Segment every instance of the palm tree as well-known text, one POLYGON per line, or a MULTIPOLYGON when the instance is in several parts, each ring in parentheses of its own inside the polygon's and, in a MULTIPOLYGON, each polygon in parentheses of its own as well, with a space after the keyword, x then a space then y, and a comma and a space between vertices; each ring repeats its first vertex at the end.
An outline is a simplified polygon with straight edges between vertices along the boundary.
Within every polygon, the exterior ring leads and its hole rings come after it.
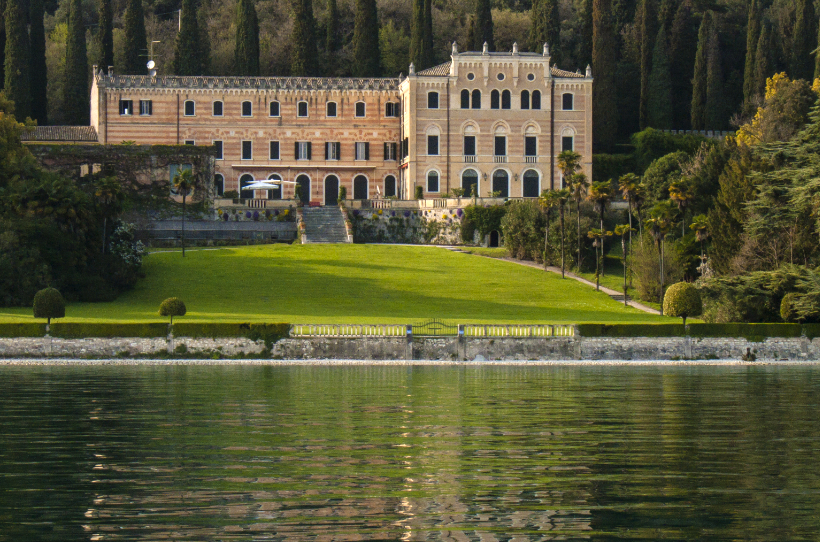
POLYGON ((602 266, 602 259, 599 259, 598 254, 598 247, 602 247, 604 238, 612 235, 612 231, 606 231, 602 229, 591 229, 588 233, 589 238, 593 239, 593 245, 596 249, 596 271, 595 275, 596 279, 596 290, 599 290, 600 269, 602 266))
POLYGON ((590 185, 589 181, 585 174, 581 173, 575 173, 570 178, 570 190, 572 194, 572 198, 576 204, 577 226, 577 255, 576 266, 580 271, 581 265, 581 225, 580 204, 584 197, 590 185))
MULTIPOLYGON (((641 195, 641 190, 640 179, 635 173, 629 173, 619 177, 619 188, 623 196, 627 201, 628 205, 629 225, 630 229, 632 226, 632 220, 633 206, 639 205, 642 198, 641 195)), ((631 246, 631 232, 630 234, 629 240, 631 246)))
POLYGON ((696 195, 694 188, 688 180, 679 178, 670 183, 669 189, 670 199, 677 205, 678 209, 681 213, 682 227, 682 236, 685 235, 685 214, 686 210, 696 195))
MULTIPOLYGON (((600 230, 604 232, 604 218, 606 207, 613 196, 612 186, 610 181, 601 181, 592 183, 587 195, 587 199, 593 202, 594 208, 599 214, 600 218, 600 230)), ((601 258, 603 261, 604 247, 603 236, 599 240, 599 245, 601 253, 601 258)), ((603 265, 600 273, 604 274, 603 265)))
POLYGON ((561 264, 562 278, 565 278, 565 250, 564 246, 565 234, 565 223, 564 219, 565 215, 565 208, 571 196, 570 190, 566 189, 562 189, 553 192, 558 203, 560 221, 561 235, 561 264))
POLYGON ((709 238, 708 223, 707 215, 701 214, 693 217, 692 222, 689 227, 695 232, 697 241, 699 241, 701 249, 701 262, 703 263, 705 258, 704 256, 703 243, 709 238))
POLYGON ((545 243, 544 246, 544 269, 546 270, 548 262, 548 249, 549 229, 552 209, 558 205, 558 202, 556 196, 556 192, 551 190, 544 190, 538 198, 538 202, 541 208, 545 211, 546 215, 545 243))
POLYGON ((183 199, 182 230, 182 235, 181 239, 182 247, 182 256, 185 257, 185 222, 186 198, 193 187, 194 182, 192 170, 189 168, 178 168, 174 177, 173 182, 174 188, 178 194, 182 195, 183 199))
POLYGON ((560 153, 557 158, 557 165, 562 173, 562 178, 566 188, 566 185, 581 166, 580 165, 581 155, 574 151, 567 150, 560 153))
POLYGON ((631 236, 631 232, 635 230, 630 225, 622 224, 615 227, 614 234, 621 237, 622 247, 623 277, 624 305, 627 306, 627 264, 626 241, 627 235, 631 236))
POLYGON ((661 201, 656 204, 650 212, 650 218, 646 220, 646 224, 651 230, 651 232, 659 249, 659 262, 660 272, 659 276, 660 286, 659 302, 661 316, 663 313, 664 279, 664 240, 670 229, 672 224, 672 218, 674 211, 670 201, 661 201))

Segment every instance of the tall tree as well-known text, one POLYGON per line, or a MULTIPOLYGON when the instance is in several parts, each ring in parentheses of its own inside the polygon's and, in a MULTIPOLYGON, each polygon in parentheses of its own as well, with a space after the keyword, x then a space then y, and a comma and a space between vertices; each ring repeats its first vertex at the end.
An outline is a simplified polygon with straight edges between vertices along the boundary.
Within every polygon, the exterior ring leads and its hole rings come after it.
POLYGON ((311 0, 293 0, 294 21, 292 38, 293 48, 291 60, 291 71, 294 76, 313 76, 317 74, 317 67, 316 58, 317 54, 316 43, 314 38, 315 26, 311 0))
POLYGON ((376 77, 380 75, 380 56, 378 27, 379 29, 376 0, 356 0, 356 11, 354 25, 354 75, 358 77, 376 77))
POLYGON ((712 27, 713 15, 711 11, 707 11, 704 15, 701 23, 698 35, 698 42, 695 60, 693 82, 693 87, 691 103, 691 121, 692 129, 697 130, 705 130, 706 122, 707 74, 708 58, 708 49, 709 41, 712 31, 712 27))
POLYGON ((425 55, 424 48, 426 43, 424 35, 424 16, 425 0, 413 0, 413 9, 411 25, 410 56, 410 63, 414 64, 415 69, 420 71, 427 68, 424 62, 425 55))
POLYGON ((756 50, 755 69, 755 94, 761 96, 765 96, 766 79, 775 73, 775 62, 772 38, 772 27, 767 23, 763 23, 756 50))
POLYGON ((815 53, 815 66, 814 77, 815 79, 820 78, 820 25, 818 25, 818 47, 815 53))
POLYGON ((818 32, 813 0, 796 0, 796 19, 794 24, 790 75, 794 79, 800 79, 811 80, 814 73, 814 59, 812 53, 817 46, 817 38, 818 32))
POLYGON ((211 52, 210 31, 207 17, 202 11, 199 16, 198 24, 199 34, 199 44, 200 52, 199 56, 201 64, 201 75, 211 75, 211 52))
MULTIPOLYGON (((238 0, 235 17, 236 31, 235 35, 234 66, 235 75, 242 76, 260 76, 259 61, 259 28, 257 15, 253 0, 238 0)), ((315 43, 311 32, 310 38, 312 43, 315 59, 315 43)), ((293 24, 295 29, 297 21, 293 24)))
POLYGON ((73 125, 88 125, 90 121, 88 74, 88 63, 85 26, 83 22, 82 5, 81 0, 71 0, 68 21, 64 78, 64 96, 63 105, 64 117, 67 123, 73 125))
POLYGON ((124 65, 121 69, 122 73, 127 74, 141 75, 146 73, 147 53, 148 53, 147 42, 142 0, 128 0, 124 23, 125 29, 125 38, 124 65))
POLYGON ((724 128, 727 122, 724 81, 721 50, 717 31, 713 30, 709 38, 707 50, 706 104, 705 113, 706 129, 713 130, 724 128))
POLYGON ((488 51, 495 51, 494 39, 493 35, 494 31, 490 0, 476 0, 475 25, 475 43, 473 44, 474 50, 481 51, 484 43, 488 43, 488 51))
POLYGON ((529 41, 529 49, 533 52, 541 52, 542 46, 545 42, 550 45, 551 63, 556 64, 560 62, 560 19, 557 0, 534 0, 531 10, 531 27, 529 41))
POLYGON ((109 66, 114 66, 113 25, 113 13, 111 0, 100 0, 99 9, 99 31, 98 35, 100 51, 100 57, 99 62, 100 66, 103 70, 107 70, 109 66))
POLYGON ((673 97, 673 128, 680 129, 690 128, 690 108, 692 92, 692 77, 695 59, 697 29, 694 25, 691 0, 684 0, 678 8, 673 19, 669 39, 669 55, 673 97))
POLYGON ((186 76, 201 75, 203 71, 201 58, 200 33, 198 26, 197 4, 196 0, 182 0, 180 28, 176 38, 173 67, 175 74, 186 76))
POLYGON ((637 24, 640 37, 641 90, 640 99, 640 129, 647 128, 648 116, 649 85, 652 57, 655 43, 657 16, 654 7, 655 0, 642 0, 637 14, 638 18, 637 24))
POLYGON ((581 66, 591 65, 592 61, 593 25, 593 0, 583 0, 583 7, 581 15, 582 19, 581 23, 581 42, 579 48, 579 55, 578 59, 581 66))
POLYGON ((593 127, 593 147, 596 152, 603 152, 611 149, 614 143, 617 132, 617 118, 616 83, 615 79, 616 67, 617 41, 611 15, 611 0, 593 0, 593 52, 592 65, 595 82, 593 86, 593 113, 595 120, 593 127))
POLYGON ((672 103, 672 85, 669 60, 667 52, 666 31, 662 26, 657 35, 652 61, 652 68, 649 85, 648 110, 648 126, 658 129, 671 129, 673 121, 672 103))
POLYGON ((29 9, 30 13, 30 66, 31 106, 32 118, 37 121, 39 125, 47 125, 47 89, 46 40, 44 29, 44 11, 43 0, 31 0, 29 9))
POLYGON ((327 0, 327 17, 326 30, 325 47, 327 52, 331 53, 336 51, 339 47, 338 28, 338 22, 339 14, 336 0, 327 0))
POLYGON ((761 31, 761 18, 759 0, 751 0, 749 7, 748 14, 746 41, 746 52, 744 70, 744 75, 743 94, 745 102, 750 103, 756 94, 755 81, 755 63, 758 43, 761 31))
POLYGON ((0 88, 4 88, 5 72, 4 74, 5 58, 5 51, 6 37, 5 22, 6 0, 0 0, 0 13, 2 13, 4 17, 4 21, 0 26, 0 67, 3 67, 0 70, 0 88))
POLYGON ((21 120, 31 116, 31 102, 29 64, 29 40, 26 17, 21 0, 6 0, 6 9, 4 14, 6 37, 4 65, 5 77, 5 90, 7 98, 14 101, 16 117, 21 120))
POLYGON ((434 65, 435 61, 433 36, 432 17, 432 0, 425 0, 424 5, 424 49, 425 55, 424 59, 426 64, 430 66, 434 65))

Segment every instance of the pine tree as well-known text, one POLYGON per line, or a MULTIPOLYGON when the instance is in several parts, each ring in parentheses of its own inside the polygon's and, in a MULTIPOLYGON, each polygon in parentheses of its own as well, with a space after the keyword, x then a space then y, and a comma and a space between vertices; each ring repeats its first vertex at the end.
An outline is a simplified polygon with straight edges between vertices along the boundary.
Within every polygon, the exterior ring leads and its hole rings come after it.
POLYGON ((120 71, 125 74, 142 75, 146 74, 147 55, 148 51, 142 0, 128 0, 124 24, 125 28, 124 65, 120 71))
POLYGON ((751 0, 749 8, 748 16, 746 40, 746 52, 744 70, 744 75, 743 94, 745 102, 750 103, 756 94, 755 89, 755 62, 757 51, 757 44, 760 38, 761 26, 761 17, 760 13, 759 0, 751 0))
POLYGON ((707 70, 708 62, 708 45, 712 30, 712 25, 713 15, 711 11, 707 11, 703 17, 698 34, 698 41, 694 68, 693 85, 691 105, 691 125, 693 130, 704 130, 706 125, 707 70))
POLYGON ((813 0, 797 0, 795 25, 794 25, 790 76, 794 79, 800 79, 811 80, 814 72, 814 60, 812 54, 817 45, 817 37, 818 33, 813 0))
POLYGON ((63 112, 66 122, 71 125, 88 125, 90 121, 88 75, 88 61, 86 45, 85 27, 83 21, 81 0, 71 0, 68 18, 68 29, 65 60, 63 112))
POLYGON ((530 52, 540 52, 544 43, 550 44, 551 63, 555 64, 560 62, 560 20, 557 0, 536 0, 533 4, 531 11, 531 27, 529 43, 530 52))
POLYGON ((723 129, 726 123, 726 116, 724 95, 725 93, 721 51, 718 34, 714 27, 708 40, 707 54, 706 102, 705 113, 706 129, 712 130, 723 129))
POLYGON ((611 6, 611 0, 593 0, 593 50, 592 65, 595 82, 593 86, 593 113, 595 120, 593 127, 593 148, 595 152, 604 152, 610 150, 614 144, 617 131, 617 96, 615 79, 616 69, 617 39, 612 25, 611 6))
POLYGON ((100 0, 99 11, 99 30, 98 37, 101 54, 99 62, 101 69, 105 70, 114 65, 113 36, 113 13, 111 0, 100 0))
POLYGON ((581 34, 581 41, 579 49, 579 64, 582 66, 591 65, 592 59, 593 23, 593 0, 583 0, 583 10, 581 15, 582 19, 581 34))
POLYGON ((293 0, 294 18, 292 41, 293 49, 291 61, 291 70, 293 76, 313 76, 317 74, 316 60, 317 52, 316 43, 314 38, 315 26, 311 0, 293 0))
POLYGON ((669 60, 667 51, 666 30, 662 27, 658 33, 653 53, 651 74, 649 84, 648 113, 648 126, 658 129, 671 129, 673 120, 672 105, 672 85, 669 60))
POLYGON ((30 60, 31 106, 32 118, 37 121, 39 125, 46 125, 48 108, 47 101, 47 89, 48 83, 47 79, 46 52, 46 39, 44 29, 44 11, 43 0, 30 0, 30 60))
POLYGON ((31 115, 31 102, 29 64, 29 39, 27 31, 26 15, 20 0, 6 0, 5 19, 6 40, 5 49, 5 90, 7 98, 15 102, 15 112, 17 119, 22 120, 31 115))
POLYGON ((358 77, 376 77, 380 75, 380 59, 377 9, 375 0, 356 0, 356 12, 354 24, 354 75, 358 77))
POLYGON ((475 27, 475 41, 473 45, 475 51, 482 51, 485 41, 488 45, 488 51, 495 51, 493 34, 494 30, 491 9, 491 4, 490 0, 476 0, 475 27))
POLYGON ((775 59, 773 54, 772 33, 772 27, 767 23, 763 23, 758 43, 756 49, 754 91, 756 95, 763 97, 765 94, 766 80, 775 73, 775 59))
POLYGON ((690 108, 692 93, 692 75, 694 67, 697 33, 693 23, 691 0, 684 0, 680 5, 673 19, 669 40, 669 50, 670 70, 673 88, 673 127, 677 129, 685 129, 690 127, 690 108))
POLYGON ((654 10, 654 0, 642 0, 640 7, 637 13, 638 17, 638 26, 640 38, 641 83, 640 106, 639 112, 640 118, 640 129, 647 128, 648 116, 649 82, 651 71, 651 64, 656 35, 655 27, 657 20, 657 15, 654 10))
POLYGON ((327 0, 327 17, 325 48, 328 53, 335 52, 338 48, 339 44, 338 33, 338 22, 339 14, 336 0, 327 0))
MULTIPOLYGON (((235 19, 236 28, 234 58, 234 71, 237 76, 260 76, 259 61, 259 30, 257 14, 252 0, 239 0, 237 4, 235 19)), ((314 55, 315 59, 315 43, 313 43, 314 55)), ((313 37, 311 32, 311 42, 313 37)))
POLYGON ((199 41, 200 37, 200 32, 198 27, 197 4, 195 0, 182 0, 180 28, 176 38, 173 67, 175 74, 185 76, 202 75, 201 48, 199 41))

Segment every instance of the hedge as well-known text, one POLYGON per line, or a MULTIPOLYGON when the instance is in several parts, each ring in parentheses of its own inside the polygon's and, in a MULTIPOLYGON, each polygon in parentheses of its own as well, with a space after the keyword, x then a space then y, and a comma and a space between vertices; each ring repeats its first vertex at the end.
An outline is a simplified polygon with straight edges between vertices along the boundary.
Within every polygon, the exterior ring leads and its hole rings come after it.
MULTIPOLYGON (((291 325, 286 323, 261 323, 257 324, 241 323, 212 323, 180 322, 173 325, 174 336, 197 338, 245 337, 255 340, 261 339, 271 344, 282 338, 289 336, 291 325)), ((134 323, 92 323, 51 323, 50 333, 52 337, 71 338, 132 337, 143 338, 165 337, 168 333, 168 324, 164 322, 134 323)), ((0 328, 0 337, 45 337, 45 323, 1 323, 0 328)))
MULTIPOLYGON (((0 337, 5 338, 28 337, 41 337, 45 335, 46 323, 0 323, 0 337)), ((53 324, 52 328, 55 326, 58 324, 53 324)))
POLYGON ((67 338, 92 338, 115 337, 152 338, 168 336, 168 323, 96 323, 91 322, 87 323, 52 323, 49 334, 54 337, 67 338))
POLYGON ((291 325, 287 323, 215 323, 180 322, 173 325, 174 335, 178 337, 205 338, 236 337, 245 337, 255 340, 262 339, 275 341, 289 336, 291 325))
MULTIPOLYGON (((782 338, 805 336, 810 339, 820 336, 820 324, 756 323, 751 324, 741 323, 713 324, 704 323, 688 324, 689 336, 696 337, 744 338, 755 341, 762 341, 769 337, 782 338)), ((686 337, 686 330, 682 324, 579 324, 577 327, 579 336, 587 337, 686 337)))

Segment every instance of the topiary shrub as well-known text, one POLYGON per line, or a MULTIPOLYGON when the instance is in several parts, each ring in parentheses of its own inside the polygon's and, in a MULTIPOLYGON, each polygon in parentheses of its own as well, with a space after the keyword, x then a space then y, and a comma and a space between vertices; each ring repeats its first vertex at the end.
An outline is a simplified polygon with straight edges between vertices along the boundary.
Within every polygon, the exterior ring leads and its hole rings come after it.
POLYGON ((701 297, 699 291, 693 284, 685 282, 680 282, 670 286, 667 290, 664 297, 663 306, 664 314, 674 317, 682 317, 684 326, 685 326, 687 317, 692 317, 701 315, 703 310, 701 297))
POLYGON ((419 200, 423 199, 423 188, 420 186, 416 186, 415 189, 415 199, 419 200))
POLYGON ((39 291, 35 294, 33 302, 33 314, 35 318, 46 318, 49 326, 51 318, 61 318, 65 316, 65 301, 61 293, 56 288, 47 288, 39 291))
POLYGON ((345 186, 340 186, 339 189, 339 193, 338 197, 339 201, 343 201, 347 199, 347 191, 345 186))
POLYGON ((798 316, 795 306, 795 302, 797 298, 797 294, 793 292, 788 293, 782 298, 780 306, 780 315, 784 322, 797 322, 798 316))
POLYGON ((172 297, 164 300, 161 304, 159 310, 159 315, 170 317, 170 323, 173 324, 173 318, 176 316, 184 316, 187 311, 185 304, 180 298, 172 297))

